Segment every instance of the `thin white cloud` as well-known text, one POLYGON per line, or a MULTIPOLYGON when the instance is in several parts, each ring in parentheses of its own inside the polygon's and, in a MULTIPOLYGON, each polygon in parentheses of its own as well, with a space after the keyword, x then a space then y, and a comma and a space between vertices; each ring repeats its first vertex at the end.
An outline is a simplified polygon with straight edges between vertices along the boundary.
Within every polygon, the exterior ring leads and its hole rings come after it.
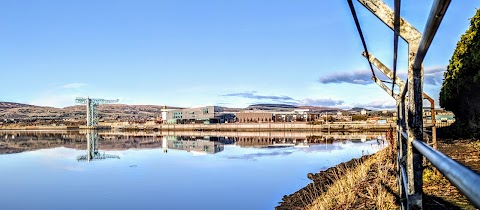
POLYGON ((359 107, 376 110, 379 109, 395 109, 396 105, 395 100, 391 99, 386 99, 384 100, 377 100, 365 103, 357 103, 353 104, 353 107, 359 107))
POLYGON ((75 89, 80 88, 88 85, 85 83, 67 83, 69 84, 62 85, 61 88, 68 89, 75 89))
POLYGON ((62 108, 68 106, 76 105, 75 104, 75 95, 66 95, 63 94, 59 95, 52 95, 46 96, 48 95, 43 95, 43 97, 39 97, 35 98, 28 103, 34 105, 53 107, 60 108, 62 108))

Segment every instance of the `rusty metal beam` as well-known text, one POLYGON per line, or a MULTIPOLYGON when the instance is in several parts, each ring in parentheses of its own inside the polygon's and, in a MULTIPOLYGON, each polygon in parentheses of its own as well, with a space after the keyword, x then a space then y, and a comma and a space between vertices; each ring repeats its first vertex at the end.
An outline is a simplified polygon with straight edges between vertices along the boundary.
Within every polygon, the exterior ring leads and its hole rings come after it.
MULTIPOLYGON (((407 165, 408 169, 409 188, 412 187, 411 191, 412 195, 408 197, 412 200, 411 208, 422 208, 423 180, 423 156, 418 150, 414 150, 411 143, 415 140, 423 141, 423 83, 424 75, 423 66, 423 61, 430 45, 442 20, 445 13, 450 3, 450 0, 436 0, 433 5, 424 31, 424 34, 419 43, 409 50, 409 67, 408 80, 410 81, 408 85, 409 104, 408 119, 408 126, 409 146, 407 157, 408 161, 407 165)), ((409 42, 409 48, 412 46, 409 42)))
MULTIPOLYGON (((394 19, 395 15, 393 10, 381 0, 358 0, 359 4, 360 3, 370 11, 390 28, 394 31, 394 19)), ((400 18, 400 31, 399 35, 406 41, 410 43, 410 42, 419 41, 421 37, 420 32, 405 20, 402 18, 400 18)))
MULTIPOLYGON (((423 69, 414 70, 413 65, 419 46, 420 40, 422 36, 419 31, 403 19, 400 19, 400 35, 408 44, 408 79, 407 88, 401 89, 402 95, 401 102, 404 103, 405 99, 406 89, 408 89, 408 100, 406 104, 407 112, 403 117, 407 122, 407 132, 408 136, 407 151, 407 159, 406 164, 408 180, 408 208, 417 209, 422 209, 422 202, 423 192, 422 188, 423 182, 421 178, 423 172, 422 163, 422 156, 418 152, 413 150, 411 142, 416 139, 422 141, 423 141, 423 114, 422 105, 418 106, 422 102, 423 84, 423 69)), ((394 23, 395 15, 391 8, 389 8, 382 0, 357 0, 382 21, 392 30, 394 30, 394 23)))
MULTIPOLYGON (((394 76, 393 72, 380 61, 374 56, 373 56, 370 52, 368 57, 371 63, 381 72, 391 80, 393 81, 394 80, 394 76)), ((399 94, 400 93, 402 93, 404 86, 405 88, 405 83, 402 79, 397 76, 395 76, 395 84, 399 86, 400 90, 399 94)), ((428 94, 424 93, 423 92, 423 97, 433 103, 433 100, 428 94)), ((366 58, 367 58, 366 53, 367 52, 363 52, 362 55, 363 56, 366 58)), ((400 97, 402 95, 396 94, 400 97)))
POLYGON ((392 92, 394 89, 396 77, 397 67, 397 61, 398 55, 397 57, 398 49, 398 42, 400 27, 400 12, 401 0, 395 0, 394 3, 394 46, 393 65, 393 76, 392 88, 392 92))
MULTIPOLYGON (((380 61, 374 56, 370 53, 368 55, 368 59, 366 52, 363 52, 362 55, 363 56, 369 60, 377 69, 390 79, 393 80, 394 76, 393 72, 380 61)), ((405 84, 402 79, 397 76, 395 76, 395 83, 399 86, 400 92, 402 91, 405 86, 405 84)))
MULTIPOLYGON (((375 77, 371 77, 372 80, 384 90, 388 93, 387 94, 391 95, 391 93, 393 93, 391 89, 386 86, 382 81, 375 77)), ((392 96, 395 100, 399 100, 400 96, 399 95, 394 93, 392 96)))
POLYGON ((429 96, 427 94, 423 93, 424 100, 425 99, 427 99, 430 103, 431 112, 432 128, 432 141, 433 145, 432 145, 434 149, 437 149, 437 145, 436 130, 436 117, 434 99, 433 99, 429 96))

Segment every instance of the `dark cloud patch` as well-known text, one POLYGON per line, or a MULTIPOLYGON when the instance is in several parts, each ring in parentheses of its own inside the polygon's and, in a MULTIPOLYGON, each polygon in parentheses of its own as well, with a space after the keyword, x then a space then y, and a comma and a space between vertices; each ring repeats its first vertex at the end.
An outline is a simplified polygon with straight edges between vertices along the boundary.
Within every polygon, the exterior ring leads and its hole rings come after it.
POLYGON ((268 156, 285 156, 289 155, 293 153, 292 151, 273 151, 275 152, 263 153, 257 153, 247 154, 239 156, 230 156, 226 158, 232 159, 236 159, 251 160, 255 160, 256 158, 268 156))
POLYGON ((283 96, 265 95, 259 95, 255 93, 257 92, 242 92, 240 93, 232 93, 223 95, 221 96, 232 97, 239 97, 251 99, 260 100, 270 100, 282 102, 296 101, 294 99, 288 96, 283 96))
POLYGON ((365 85, 370 84, 374 81, 371 80, 372 75, 370 71, 364 70, 360 71, 350 72, 340 72, 331 74, 321 77, 320 76, 319 82, 323 84, 340 83, 347 83, 365 85))
POLYGON ((318 99, 310 98, 306 98, 302 100, 296 105, 318 106, 336 106, 341 105, 345 102, 342 100, 338 100, 330 99, 318 99))
POLYGON ((337 100, 329 98, 327 99, 307 98, 299 100, 293 98, 288 96, 282 96, 264 95, 260 95, 253 91, 254 92, 249 92, 233 93, 221 95, 221 96, 226 97, 239 97, 257 100, 258 101, 273 101, 285 104, 300 106, 334 106, 341 105, 345 102, 342 100, 337 100))
MULTIPOLYGON (((372 74, 370 70, 359 70, 361 71, 347 72, 342 72, 330 74, 319 78, 319 82, 323 84, 342 83, 358 84, 363 85, 373 84, 374 82, 371 80, 372 74)), ((424 69, 424 80, 425 84, 430 85, 438 85, 442 84, 443 80, 443 73, 446 69, 446 67, 429 67, 424 69)), ((376 75, 379 79, 384 80, 389 80, 382 72, 376 71, 376 75)), ((407 78, 407 71, 401 71, 396 74, 401 78, 407 78)))

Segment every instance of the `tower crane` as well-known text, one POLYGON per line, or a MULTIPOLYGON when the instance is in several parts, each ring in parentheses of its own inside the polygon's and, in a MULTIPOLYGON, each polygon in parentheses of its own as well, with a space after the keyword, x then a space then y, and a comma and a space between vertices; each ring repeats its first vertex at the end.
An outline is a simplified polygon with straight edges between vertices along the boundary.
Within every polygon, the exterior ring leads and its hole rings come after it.
POLYGON ((81 97, 77 97, 75 100, 76 103, 82 104, 86 104, 87 112, 87 128, 94 128, 99 125, 98 124, 98 117, 97 106, 101 104, 107 104, 118 103, 119 99, 113 100, 99 99, 95 99, 87 97, 88 98, 81 97))

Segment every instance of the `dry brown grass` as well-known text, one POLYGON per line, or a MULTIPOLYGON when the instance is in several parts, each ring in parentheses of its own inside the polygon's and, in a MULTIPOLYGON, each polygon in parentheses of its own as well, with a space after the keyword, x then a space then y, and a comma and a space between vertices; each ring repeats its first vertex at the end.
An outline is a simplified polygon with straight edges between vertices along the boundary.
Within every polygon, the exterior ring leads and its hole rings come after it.
POLYGON ((339 169, 343 172, 337 174, 343 174, 335 177, 335 181, 326 192, 320 194, 312 204, 307 207, 307 209, 315 210, 332 209, 393 209, 397 209, 396 199, 393 192, 397 190, 397 186, 395 174, 395 165, 393 161, 391 149, 384 149, 362 163, 350 168, 346 167, 339 169))

